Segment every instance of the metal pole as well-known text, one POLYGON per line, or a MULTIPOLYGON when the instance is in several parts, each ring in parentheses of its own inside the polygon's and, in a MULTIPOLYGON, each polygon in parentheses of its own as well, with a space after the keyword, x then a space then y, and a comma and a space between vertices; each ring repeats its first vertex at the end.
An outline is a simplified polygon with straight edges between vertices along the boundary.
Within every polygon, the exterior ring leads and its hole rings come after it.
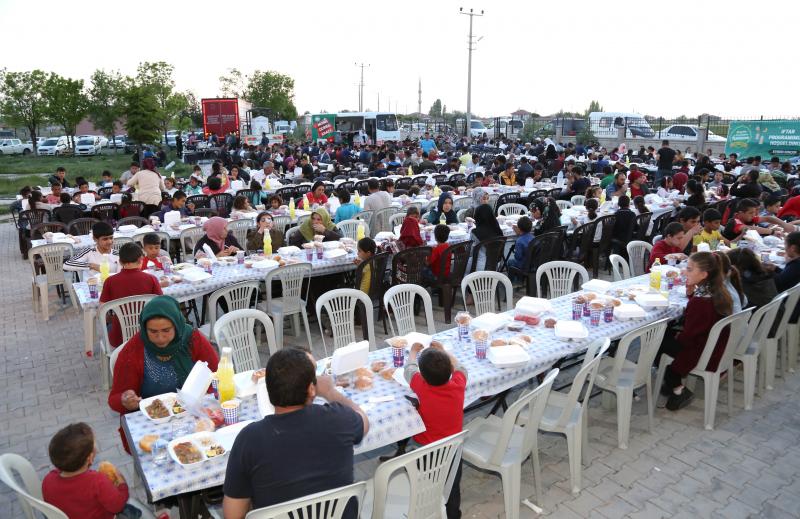
POLYGON ((358 100, 359 104, 359 112, 363 112, 363 99, 364 77, 364 68, 371 66, 368 64, 360 63, 355 63, 356 66, 360 67, 361 71, 360 77, 359 90, 358 100))
POLYGON ((481 10, 480 14, 474 13, 472 8, 468 12, 464 12, 463 8, 459 8, 460 14, 468 15, 470 19, 469 26, 468 53, 468 73, 467 96, 467 102, 465 128, 465 133, 468 138, 471 138, 471 82, 472 60, 472 52, 474 47, 473 36, 473 20, 474 16, 483 16, 483 10, 481 10))

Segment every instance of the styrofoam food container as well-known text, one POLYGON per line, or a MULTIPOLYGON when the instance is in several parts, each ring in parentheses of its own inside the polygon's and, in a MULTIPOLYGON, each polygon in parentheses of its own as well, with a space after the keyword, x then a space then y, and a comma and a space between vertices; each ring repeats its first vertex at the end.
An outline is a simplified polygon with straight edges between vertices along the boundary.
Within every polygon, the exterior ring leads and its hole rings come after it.
POLYGON ((527 365, 530 360, 530 355, 520 346, 516 344, 511 344, 506 346, 493 347, 489 347, 487 353, 487 357, 493 365, 503 368, 521 367, 527 365))
POLYGON ((598 279, 594 279, 582 284, 582 290, 604 293, 611 287, 611 282, 598 279))
POLYGON ((586 327, 580 321, 564 320, 559 320, 556 324, 554 330, 556 337, 566 339, 584 339, 588 337, 589 333, 586 327))
POLYGON ((473 329, 484 329, 491 333, 507 325, 511 318, 507 315, 488 312, 473 319, 470 324, 473 329))
POLYGON ((173 392, 170 392, 140 400, 139 408, 143 415, 151 421, 157 424, 164 423, 170 420, 174 416, 175 416, 172 410, 172 406, 177 399, 177 394, 173 392), (150 417, 145 408, 150 405, 155 399, 160 399, 166 407, 169 413, 167 417, 155 419, 150 417))
POLYGON ((552 311, 552 305, 549 300, 541 298, 527 296, 523 296, 517 303, 515 307, 516 310, 520 310, 527 314, 537 315, 544 312, 552 311))
POLYGON ((341 247, 341 245, 339 241, 328 241, 326 242, 322 242, 322 245, 323 249, 327 250, 336 249, 341 247))
POLYGON ((276 261, 271 259, 265 259, 260 261, 252 263, 253 268, 260 269, 268 269, 276 267, 280 264, 276 261))
POLYGON ((278 254, 282 256, 288 256, 298 254, 301 252, 299 248, 295 246, 286 246, 278 249, 278 254))
POLYGON ((637 304, 644 308, 661 308, 669 306, 669 300, 660 294, 652 293, 648 293, 646 294, 640 294, 636 296, 635 300, 637 304))
POLYGON ((614 308, 614 316, 618 319, 631 319, 642 318, 646 317, 646 313, 642 307, 636 304, 624 303, 614 308))

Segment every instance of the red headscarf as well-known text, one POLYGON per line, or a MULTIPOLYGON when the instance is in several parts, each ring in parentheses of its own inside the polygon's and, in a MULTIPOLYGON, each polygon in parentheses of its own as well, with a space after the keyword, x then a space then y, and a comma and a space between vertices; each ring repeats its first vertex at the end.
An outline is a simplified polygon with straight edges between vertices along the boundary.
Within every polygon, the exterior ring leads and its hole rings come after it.
POLYGON ((203 230, 206 232, 206 236, 220 248, 221 251, 225 246, 225 240, 227 236, 227 231, 226 227, 228 222, 223 218, 216 216, 208 219, 208 220, 203 226, 203 230))

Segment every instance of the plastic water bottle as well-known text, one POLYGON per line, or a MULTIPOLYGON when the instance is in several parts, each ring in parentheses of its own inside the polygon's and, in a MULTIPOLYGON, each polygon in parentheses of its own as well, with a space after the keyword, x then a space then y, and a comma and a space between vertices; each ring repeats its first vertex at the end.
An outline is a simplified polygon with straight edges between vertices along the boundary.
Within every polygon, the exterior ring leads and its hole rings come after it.
POLYGON ((109 277, 110 273, 110 265, 109 258, 108 254, 103 254, 103 258, 100 267, 100 274, 101 282, 105 282, 108 277, 109 277))
POLYGON ((363 224, 359 224, 357 228, 357 232, 356 236, 358 242, 359 241, 365 237, 365 230, 363 224))
POLYGON ((294 220, 296 216, 296 212, 295 203, 293 198, 291 198, 289 204, 289 213, 290 219, 294 220))
POLYGON ((443 212, 440 216, 439 220, 439 224, 444 225, 446 225, 446 218, 444 213, 443 212))
POLYGON ((231 400, 235 397, 234 370, 231 358, 232 351, 230 347, 223 347, 222 354, 218 366, 217 372, 219 397, 220 402, 231 400))
POLYGON ((272 253, 272 245, 271 236, 269 232, 270 231, 265 230, 264 233, 263 243, 263 247, 264 255, 271 255, 272 253))

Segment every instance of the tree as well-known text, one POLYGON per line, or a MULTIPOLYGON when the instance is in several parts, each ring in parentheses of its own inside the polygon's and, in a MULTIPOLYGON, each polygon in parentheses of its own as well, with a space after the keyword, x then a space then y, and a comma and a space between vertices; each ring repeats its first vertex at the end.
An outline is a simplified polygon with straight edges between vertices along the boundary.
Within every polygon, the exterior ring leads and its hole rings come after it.
POLYGON ((253 75, 248 78, 247 86, 242 97, 255 107, 270 109, 277 120, 285 120, 289 121, 297 119, 297 110, 294 104, 294 80, 289 76, 272 71, 264 71, 256 70, 253 75))
POLYGON ((28 72, 3 72, 0 84, 0 114, 6 123, 12 126, 22 126, 28 129, 33 145, 34 155, 37 151, 37 134, 39 126, 46 120, 47 105, 44 86, 47 78, 46 73, 38 69, 28 72))
POLYGON ((122 98, 125 81, 118 71, 107 72, 99 68, 91 76, 91 86, 88 91, 88 115, 94 126, 113 138, 111 142, 115 142, 116 124, 122 114, 123 102, 122 98))
POLYGON ((432 117, 437 118, 442 116, 442 103, 440 99, 436 99, 432 105, 429 111, 429 115, 432 117))
POLYGON ((158 139, 160 127, 160 119, 158 101, 155 94, 148 86, 140 85, 131 85, 123 94, 123 114, 125 118, 125 126, 128 138, 137 144, 140 160, 142 156, 141 151, 141 145, 152 143, 158 139))
POLYGON ((87 113, 89 104, 88 99, 83 89, 84 85, 83 80, 76 80, 62 77, 55 73, 50 73, 44 85, 44 93, 47 99, 46 114, 49 120, 62 127, 74 150, 74 137, 77 126, 83 119, 87 113))
POLYGON ((592 99, 589 106, 584 115, 586 117, 588 117, 590 113, 595 112, 600 112, 604 111, 603 107, 600 105, 599 101, 593 100, 592 99))
POLYGON ((225 97, 244 97, 244 93, 246 89, 248 78, 241 73, 237 68, 230 68, 227 75, 219 77, 221 94, 225 97))
POLYGON ((186 101, 186 107, 181 116, 189 119, 192 128, 198 128, 203 126, 203 119, 201 103, 193 91, 187 90, 184 94, 186 101))
POLYGON ((137 80, 140 85, 147 86, 151 91, 156 101, 159 127, 163 134, 165 144, 167 141, 167 133, 172 122, 185 108, 187 104, 185 97, 181 94, 174 92, 174 81, 173 77, 174 67, 166 62, 142 62, 137 68, 137 80))

